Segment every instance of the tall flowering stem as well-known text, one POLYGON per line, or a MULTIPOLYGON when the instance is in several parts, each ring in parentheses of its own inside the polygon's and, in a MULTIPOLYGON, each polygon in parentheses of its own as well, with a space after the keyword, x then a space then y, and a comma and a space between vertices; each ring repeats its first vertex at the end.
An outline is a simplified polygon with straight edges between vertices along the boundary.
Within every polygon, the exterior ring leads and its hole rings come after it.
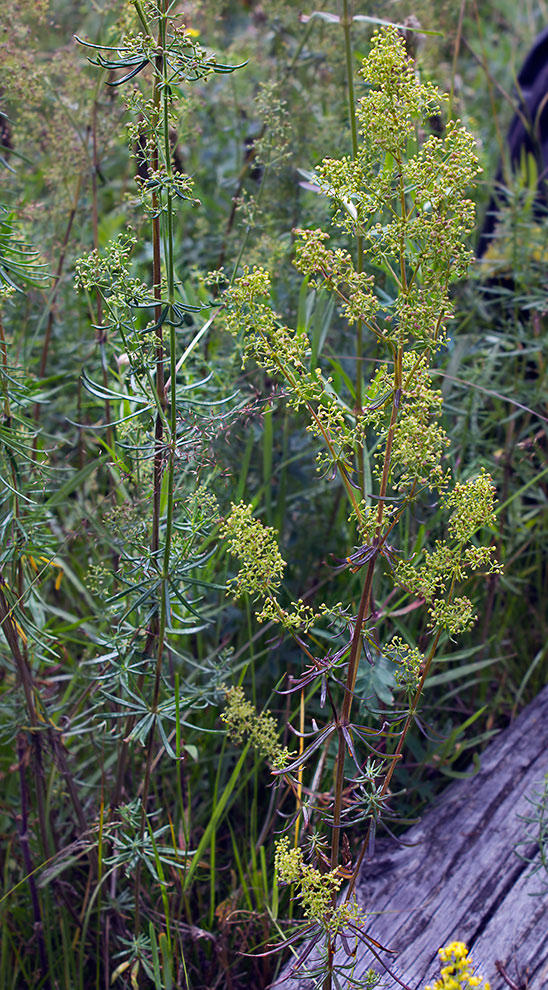
MULTIPOLYGON (((447 341, 451 283, 465 275, 472 257, 464 242, 474 224, 474 208, 466 193, 479 171, 473 139, 459 121, 447 123, 444 136, 428 135, 428 119, 444 112, 448 98, 420 78, 396 29, 387 28, 375 34, 360 73, 367 87, 350 118, 356 125, 352 156, 325 160, 317 167, 319 186, 334 204, 333 230, 295 230, 295 265, 317 291, 332 292, 340 304, 341 316, 358 329, 358 377, 362 375, 361 333, 368 330, 380 351, 377 370, 352 411, 319 367, 311 367, 309 339, 284 325, 270 303, 270 277, 263 269, 245 270, 226 293, 227 327, 242 341, 243 355, 284 380, 290 407, 307 415, 308 429, 318 444, 318 468, 342 484, 362 543, 345 558, 352 571, 365 570, 357 611, 334 607, 286 606, 280 598, 284 562, 276 546, 276 534, 252 519, 250 506, 234 506, 224 525, 231 552, 243 562, 236 588, 257 600, 259 620, 279 621, 303 651, 307 668, 286 690, 298 692, 315 680, 321 685, 321 705, 328 699, 331 715, 324 726, 313 726, 313 741, 296 753, 269 759, 273 774, 286 780, 298 797, 296 816, 315 865, 305 864, 301 850, 279 843, 277 864, 280 881, 295 884, 306 917, 304 932, 322 947, 322 988, 330 990, 337 970, 337 950, 361 939, 378 958, 378 947, 364 933, 363 918, 352 896, 358 870, 380 823, 390 817, 390 786, 442 635, 454 636, 471 627, 475 618, 472 603, 456 590, 471 570, 497 571, 491 547, 478 544, 477 533, 493 524, 494 489, 487 473, 455 485, 446 458, 449 440, 440 422, 442 396, 431 384, 432 363, 447 341), (376 730, 351 721, 359 668, 364 656, 381 655, 372 604, 377 569, 388 565, 397 585, 424 602, 432 637, 427 655, 395 635, 381 649, 393 664, 405 703, 376 730), (413 556, 404 545, 402 519, 419 497, 439 500, 447 511, 446 538, 413 556), (311 756, 337 739, 334 786, 327 814, 300 799, 299 782, 311 756), (345 646, 318 658, 307 631, 324 623, 346 633, 345 646), (356 822, 366 823, 366 838, 352 868, 346 828, 356 822), (374 448, 374 492, 363 492, 363 452, 374 448), (391 740, 392 755, 381 752, 377 740, 391 740), (341 882, 349 881, 347 897, 337 904, 341 882), (354 796, 348 808, 342 798, 350 792, 354 796)), ((350 25, 345 4, 345 33, 350 25)))
MULTIPOLYGON (((175 573, 182 563, 180 547, 176 558, 175 479, 181 439, 178 380, 177 333, 185 326, 185 315, 200 308, 186 304, 175 279, 175 249, 174 218, 181 201, 198 205, 192 194, 192 179, 174 168, 170 136, 174 113, 174 102, 182 86, 216 73, 228 73, 235 68, 218 62, 215 55, 202 48, 191 31, 180 22, 171 0, 131 0, 139 23, 139 31, 127 32, 116 47, 103 47, 81 42, 96 51, 96 64, 109 73, 109 85, 120 86, 140 76, 143 81, 127 96, 127 107, 132 118, 128 126, 130 144, 141 148, 141 168, 137 181, 140 202, 150 223, 152 254, 152 290, 130 274, 130 258, 137 239, 130 230, 109 243, 101 254, 97 249, 77 263, 77 280, 82 289, 98 291, 112 328, 119 332, 132 368, 134 386, 154 414, 152 512, 149 554, 155 590, 153 600, 148 609, 144 655, 154 657, 152 694, 147 703, 147 730, 143 739, 146 753, 144 775, 140 792, 138 843, 143 848, 151 827, 148 811, 158 721, 160 717, 162 684, 171 622, 170 597, 180 589, 175 573), (149 312, 152 318, 143 332, 139 324, 139 310, 149 312)), ((127 715, 118 761, 116 782, 110 807, 117 807, 122 793, 128 747, 137 721, 136 708, 127 715)), ((137 939, 141 929, 141 858, 135 866, 135 899, 134 924, 137 939)), ((146 680, 143 672, 136 683, 140 695, 146 680)))

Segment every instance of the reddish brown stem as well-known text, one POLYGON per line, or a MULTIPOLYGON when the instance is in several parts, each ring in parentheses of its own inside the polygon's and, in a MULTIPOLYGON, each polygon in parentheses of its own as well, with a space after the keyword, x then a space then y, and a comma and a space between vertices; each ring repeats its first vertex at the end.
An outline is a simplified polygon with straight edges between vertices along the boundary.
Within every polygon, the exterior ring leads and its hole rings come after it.
POLYGON ((45 944, 41 910, 31 857, 28 827, 28 795, 26 779, 26 770, 29 760, 29 751, 24 733, 20 732, 17 738, 17 751, 20 786, 21 806, 20 826, 19 837, 23 859, 24 867, 27 878, 31 900, 34 923, 34 934, 37 940, 41 971, 42 985, 47 990, 51 987, 45 944))
MULTIPOLYGON (((161 273, 161 235, 158 194, 153 189, 152 200, 153 291, 156 302, 155 311, 156 331, 156 380, 155 385, 158 402, 165 408, 164 344, 161 317, 162 280, 161 273)), ((161 490, 164 460, 164 429, 162 417, 158 411, 155 424, 155 449, 153 465, 153 511, 151 545, 152 559, 159 565, 161 509, 161 490)), ((159 25, 157 43, 159 53, 156 59, 154 83, 154 112, 152 116, 150 138, 152 144, 150 161, 152 172, 157 172, 159 167, 158 129, 160 119, 161 87, 164 65, 162 29, 159 25)), ((157 641, 157 659, 153 707, 154 711, 157 704, 160 681, 161 658, 163 650, 158 603, 158 607, 151 618, 148 637, 152 642, 157 641)), ((146 824, 146 809, 149 793, 150 773, 155 727, 153 723, 147 742, 147 760, 142 798, 142 809, 140 835, 142 840, 146 824)), ((135 879, 135 931, 140 932, 140 891, 141 861, 137 865, 135 879)), ((165 577, 162 581, 162 594, 165 594, 165 577)))
MULTIPOLYGON (((338 750, 333 811, 333 822, 331 858, 331 868, 336 870, 338 863, 340 836, 340 825, 344 784, 344 764, 347 746, 343 730, 349 725, 354 692, 359 665, 362 643, 362 630, 367 614, 370 610, 371 593, 375 567, 379 549, 369 561, 355 624, 348 666, 344 698, 340 718, 338 722, 338 750)), ((401 386, 401 374, 402 352, 400 347, 395 361, 394 378, 394 396, 390 423, 387 436, 376 523, 376 542, 380 544, 384 505, 390 469, 392 444, 399 410, 399 393, 401 386)), ((334 893, 334 904, 337 897, 334 893)))

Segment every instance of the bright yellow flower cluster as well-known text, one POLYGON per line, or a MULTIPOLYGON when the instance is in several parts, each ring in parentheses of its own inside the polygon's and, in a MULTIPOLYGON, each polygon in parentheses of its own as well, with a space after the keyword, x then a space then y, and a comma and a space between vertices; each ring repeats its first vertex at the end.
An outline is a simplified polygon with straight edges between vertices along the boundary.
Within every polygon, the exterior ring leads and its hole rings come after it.
POLYGON ((453 942, 437 951, 442 964, 440 968, 440 978, 432 985, 427 986, 424 990, 472 990, 472 988, 479 988, 479 990, 490 990, 490 983, 477 975, 473 975, 472 967, 473 963, 466 944, 462 942, 453 942))

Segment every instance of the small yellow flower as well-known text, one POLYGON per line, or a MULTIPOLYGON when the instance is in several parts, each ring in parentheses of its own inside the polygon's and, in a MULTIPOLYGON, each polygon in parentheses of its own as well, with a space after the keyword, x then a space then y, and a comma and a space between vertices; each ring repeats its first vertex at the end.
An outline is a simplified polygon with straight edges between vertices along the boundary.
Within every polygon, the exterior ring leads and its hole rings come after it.
POLYGON ((448 964, 440 967, 440 978, 432 985, 427 986, 424 990, 472 990, 477 987, 481 990, 490 990, 490 984, 480 976, 474 975, 472 970, 473 962, 469 954, 469 950, 465 943, 455 941, 438 950, 440 962, 448 964))

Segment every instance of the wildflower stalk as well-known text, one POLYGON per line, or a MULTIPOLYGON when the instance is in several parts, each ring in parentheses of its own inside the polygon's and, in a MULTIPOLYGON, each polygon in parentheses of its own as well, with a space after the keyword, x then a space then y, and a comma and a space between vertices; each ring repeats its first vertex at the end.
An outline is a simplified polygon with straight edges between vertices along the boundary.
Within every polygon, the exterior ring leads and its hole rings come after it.
MULTIPOLYGON (((171 622, 171 588, 184 608, 175 615, 179 630, 185 627, 184 609, 195 610, 185 597, 190 567, 202 563, 204 535, 216 501, 204 487, 186 498, 188 525, 177 526, 174 516, 177 457, 177 393, 176 328, 182 326, 182 314, 197 309, 177 299, 174 254, 174 209, 181 199, 196 203, 190 194, 192 181, 171 166, 170 125, 174 95, 181 81, 200 80, 210 73, 234 71, 200 46, 171 13, 169 0, 144 4, 133 2, 142 30, 125 34, 118 47, 83 44, 99 52, 96 64, 109 71, 123 69, 126 75, 109 83, 117 86, 145 70, 151 73, 150 99, 141 88, 133 88, 127 106, 134 114, 128 125, 131 147, 138 140, 146 162, 145 174, 139 174, 139 197, 151 221, 152 263, 152 290, 129 269, 136 238, 131 229, 76 263, 78 285, 86 290, 99 288, 111 327, 117 329, 133 374, 125 398, 130 404, 137 393, 140 409, 152 431, 152 507, 147 550, 142 545, 146 526, 140 521, 138 535, 121 540, 120 566, 113 572, 99 572, 99 580, 116 589, 110 600, 125 600, 125 613, 114 630, 122 644, 117 655, 138 653, 143 659, 132 673, 129 686, 115 674, 113 689, 124 723, 118 745, 115 785, 110 802, 110 813, 101 838, 107 852, 100 862, 106 866, 119 858, 114 829, 125 828, 131 833, 135 851, 132 861, 134 950, 132 976, 137 974, 142 959, 140 947, 147 939, 142 923, 143 872, 151 866, 142 850, 152 844, 159 880, 163 862, 156 854, 156 844, 166 827, 152 828, 148 814, 154 768, 163 751, 156 755, 159 718, 177 722, 165 746, 171 756, 171 740, 176 737, 177 759, 181 751, 178 699, 166 696, 164 667, 171 622), (136 799, 128 805, 122 803, 127 755, 136 738, 144 747, 144 765, 136 799), (153 311, 144 335, 138 310, 153 311), (143 695, 148 674, 153 683, 149 696, 143 695), (138 569, 142 569, 137 579, 134 545, 139 545, 138 569), (121 636, 129 623, 134 632, 121 636)), ((185 867, 173 842, 177 870, 185 867)), ((191 351, 187 347, 180 364, 191 351)))
MULTIPOLYGON (((113 450, 113 433, 111 423, 110 402, 108 396, 108 368, 106 352, 107 334, 103 326, 103 304, 101 294, 98 287, 95 292, 96 310, 96 343, 99 351, 103 385, 105 392, 104 406, 105 414, 106 439, 109 449, 113 450)), ((91 127, 92 149, 92 225, 94 250, 98 251, 99 245, 98 216, 99 212, 98 203, 98 186, 97 181, 99 166, 97 138, 97 126, 98 92, 103 80, 102 77, 97 83, 93 101, 91 127)))
MULTIPOLYGON (((467 568, 497 569, 490 548, 471 544, 475 531, 492 520, 493 489, 484 471, 477 479, 450 487, 450 474, 442 459, 449 441, 438 421, 442 395, 430 386, 429 363, 446 339, 445 324, 451 309, 448 293, 450 282, 465 272, 470 256, 461 239, 471 228, 474 209, 463 193, 478 171, 470 135, 451 122, 443 140, 432 135, 412 157, 407 149, 417 126, 445 100, 430 84, 419 82, 396 31, 388 29, 375 37, 370 58, 364 61, 363 74, 370 88, 355 110, 350 82, 352 156, 339 161, 327 159, 317 168, 326 193, 336 204, 335 222, 357 243, 355 261, 344 248, 328 249, 324 231, 297 231, 296 266, 313 284, 335 294, 350 324, 356 324, 357 400, 351 417, 334 398, 331 381, 307 365, 307 339, 283 326, 269 306, 270 279, 262 269, 247 270, 228 290, 228 324, 233 333, 243 334, 244 355, 285 379, 291 405, 310 414, 309 430, 324 447, 319 467, 339 475, 364 545, 346 559, 355 571, 365 569, 357 613, 350 619, 340 614, 350 633, 348 644, 318 660, 306 642, 307 629, 321 618, 298 605, 294 614, 281 607, 278 597, 284 565, 272 531, 251 520, 250 507, 234 506, 225 526, 232 551, 243 561, 236 585, 264 603, 258 620, 277 619, 298 643, 311 666, 289 688, 288 693, 300 692, 322 675, 322 707, 328 697, 333 718, 315 732, 315 742, 287 758, 275 756, 273 773, 286 776, 297 797, 296 822, 310 820, 302 801, 302 772, 309 756, 338 737, 330 820, 330 851, 326 841, 316 855, 317 868, 304 863, 301 849, 289 850, 286 841, 278 845, 278 876, 296 887, 307 917, 320 925, 324 951, 323 990, 332 990, 339 936, 346 921, 353 932, 361 915, 352 897, 359 868, 386 808, 391 782, 401 757, 443 632, 455 635, 474 622, 471 602, 454 594, 467 568), (392 569, 397 584, 426 603, 433 640, 425 657, 404 644, 392 648, 402 653, 400 682, 407 690, 406 710, 395 715, 392 729, 368 729, 352 723, 352 709, 363 650, 369 641, 380 656, 379 635, 373 615, 373 584, 382 558, 392 569), (357 793, 364 783, 355 743, 369 734, 398 741, 373 774, 372 790, 355 802, 368 829, 355 866, 350 872, 340 864, 341 833, 344 825, 343 796, 348 781, 357 793), (424 550, 424 562, 412 556, 398 561, 392 542, 402 518, 420 493, 438 490, 451 514, 447 527, 449 541, 436 541, 432 550, 424 550), (365 401, 361 391, 363 328, 368 326, 387 354, 368 388, 365 401), (376 439, 376 507, 356 498, 355 487, 363 494, 363 459, 367 429, 376 439), (374 267, 383 271, 394 294, 381 308, 372 277, 364 272, 365 245, 374 267), (347 668, 340 708, 329 676, 344 662, 347 668), (351 880, 345 900, 337 906, 342 877, 351 880), (350 754, 359 773, 350 778, 344 766, 350 754), (365 141, 361 148, 357 139, 358 121, 365 141)), ((343 16, 348 73, 351 68, 350 19, 346 1, 343 16)))
MULTIPOLYGON (((161 495, 164 454, 164 420, 159 410, 156 417, 153 477, 153 514, 151 550, 153 558, 161 568, 159 612, 151 620, 150 639, 156 642, 156 665, 151 707, 151 713, 156 714, 159 700, 169 606, 168 596, 174 501, 174 473, 176 442, 176 352, 175 321, 173 317, 174 291, 173 230, 173 197, 168 188, 165 206, 166 226, 163 255, 167 285, 167 305, 170 318, 169 360, 171 377, 167 474, 166 522, 162 552, 160 541, 161 513, 161 495)), ((169 143, 169 92, 165 54, 168 0, 162 0, 159 9, 157 42, 158 52, 155 62, 153 97, 154 110, 151 125, 151 139, 153 143, 151 162, 153 174, 158 171, 159 161, 158 132, 164 136, 164 166, 169 179, 172 175, 171 151, 169 143)), ((155 310, 157 343, 155 392, 161 410, 166 406, 164 366, 165 355, 161 314, 162 286, 162 257, 160 215, 161 195, 154 189, 152 195, 153 274, 154 294, 158 301, 155 310)), ((146 746, 146 759, 141 800, 140 839, 142 843, 147 825, 147 808, 150 788, 156 723, 153 719, 146 746)), ((140 860, 136 869, 135 892, 135 930, 138 935, 140 928, 140 882, 142 865, 140 860)), ((137 9, 141 19, 142 11, 137 9)))
MULTIPOLYGON (((340 832, 343 791, 345 778, 344 768, 347 745, 342 727, 350 725, 351 710, 362 647, 362 629, 367 616, 371 611, 371 592, 378 556, 376 552, 370 560, 367 570, 357 614, 348 666, 344 697, 338 730, 338 750, 334 792, 331 867, 335 871, 339 861, 340 832)), ((390 468, 393 438, 398 412, 398 398, 401 387, 401 346, 398 351, 398 358, 394 365, 394 397, 386 443, 376 522, 376 538, 379 542, 381 537, 384 506, 390 468)), ((403 733, 397 745, 402 747, 394 756, 390 768, 391 772, 387 772, 381 794, 383 798, 388 789, 390 779, 400 756, 405 736, 403 733)), ((331 973, 327 974, 324 990, 331 990, 331 973)), ((358 866, 356 866, 349 886, 353 887, 354 879, 357 875, 358 866)), ((337 894, 333 892, 333 908, 336 907, 337 894)), ((332 958, 333 949, 330 943, 329 951, 332 958)), ((407 729, 411 723, 410 715, 408 716, 407 729)), ((367 848, 364 842, 363 851, 367 848)))
MULTIPOLYGON (((358 156, 358 130, 356 116, 356 108, 354 90, 354 76, 353 53, 351 38, 351 31, 352 17, 350 9, 349 0, 343 0, 343 11, 341 22, 344 34, 346 75, 346 86, 348 108, 351 132, 352 157, 355 161, 358 156)), ((356 367, 356 392, 355 405, 356 415, 360 415, 362 410, 363 356, 363 325, 362 320, 358 319, 356 325, 356 345, 355 349, 356 367)), ((364 496, 364 453, 363 444, 356 440, 355 453, 357 469, 357 484, 362 497, 364 496)), ((363 237, 360 231, 356 233, 356 263, 355 268, 357 273, 363 273, 363 237)))
MULTIPOLYGON (((159 191, 154 185, 151 192, 152 272, 156 345, 155 350, 155 378, 146 372, 157 409, 154 428, 153 485, 152 498, 151 555, 156 567, 161 569, 160 600, 150 619, 145 648, 146 655, 155 650, 156 658, 156 672, 153 693, 152 710, 156 709, 159 695, 167 610, 166 566, 169 575, 169 552, 171 540, 173 501, 173 478, 176 404, 174 398, 175 381, 175 329, 171 326, 170 351, 172 400, 171 405, 171 434, 169 446, 167 507, 169 530, 169 539, 167 529, 163 554, 161 554, 161 497, 165 447, 164 438, 169 421, 166 417, 165 372, 165 354, 162 315, 162 258, 161 203, 159 191)), ((159 137, 161 124, 166 132, 164 136, 165 168, 170 176, 172 171, 168 124, 169 96, 163 84, 165 72, 164 56, 167 9, 165 5, 159 11, 156 57, 154 63, 152 96, 153 106, 148 131, 149 167, 151 174, 157 174, 160 162, 159 137)), ((135 715, 128 715, 117 764, 117 776, 111 805, 116 806, 120 799, 128 749, 128 740, 135 723, 135 715)), ((164 243, 169 307, 173 305, 173 251, 172 200, 168 198, 167 207, 168 230, 164 243)), ((145 831, 145 810, 149 792, 154 730, 153 724, 147 755, 141 828, 141 839, 145 831)), ((132 1, 146 36, 152 37, 153 33, 142 6, 137 0, 132 1)), ((142 675, 138 684, 141 689, 145 680, 142 675)), ((137 914, 136 927, 138 932, 139 918, 137 914)), ((137 873, 137 882, 140 878, 140 867, 137 873)), ((136 909, 138 913, 139 903, 137 898, 136 909)))
MULTIPOLYGON (((23 691, 31 730, 37 782, 37 799, 41 836, 45 857, 49 857, 49 831, 45 809, 45 791, 43 777, 41 730, 45 730, 53 754, 54 762, 65 782, 82 834, 87 831, 87 822, 74 780, 69 768, 62 742, 59 738, 57 727, 49 719, 46 707, 37 691, 26 649, 26 645, 19 634, 13 613, 0 582, 0 625, 10 649, 23 691)), ((89 856, 90 863, 93 870, 96 861, 94 851, 90 849, 89 856)))
POLYGON ((17 739, 17 749, 21 802, 20 831, 19 835, 26 875, 28 879, 34 922, 34 931, 37 942, 44 987, 48 990, 51 986, 44 935, 41 907, 31 858, 29 835, 28 810, 29 806, 28 793, 26 780, 27 746, 24 733, 20 732, 17 739))
MULTIPOLYGON (((153 293, 157 302, 154 312, 156 327, 156 373, 155 386, 156 400, 163 411, 165 405, 164 382, 164 361, 163 326, 161 318, 162 277, 161 272, 161 238, 158 189, 152 188, 152 237, 153 259, 153 293)), ((163 450, 163 418, 159 409, 156 417, 155 428, 155 448, 153 472, 153 506, 151 550, 154 557, 158 555, 160 544, 160 508, 163 450)), ((149 140, 151 146, 150 163, 152 172, 157 172, 159 164, 158 133, 160 114, 161 88, 161 77, 163 66, 163 57, 161 53, 156 57, 153 85, 153 104, 154 108, 150 123, 149 140)), ((157 617, 153 617, 151 624, 151 636, 156 638, 158 630, 153 627, 157 624, 157 617)), ((161 31, 159 27, 158 48, 161 44, 161 31)))

